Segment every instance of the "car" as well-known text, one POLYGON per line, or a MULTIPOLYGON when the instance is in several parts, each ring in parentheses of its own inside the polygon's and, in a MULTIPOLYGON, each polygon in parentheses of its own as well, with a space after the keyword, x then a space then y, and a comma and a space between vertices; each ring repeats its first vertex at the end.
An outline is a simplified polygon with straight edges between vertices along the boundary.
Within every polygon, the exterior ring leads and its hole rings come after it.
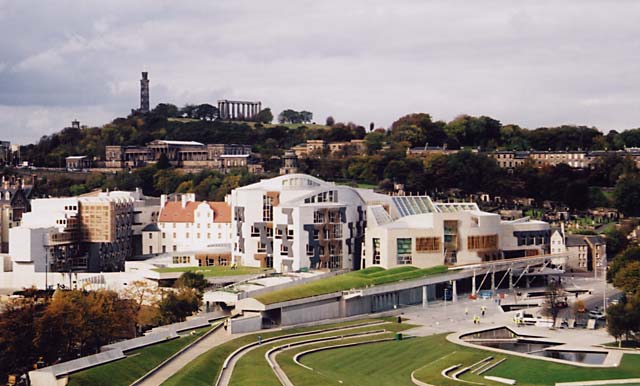
POLYGON ((589 318, 599 320, 605 319, 605 315, 603 312, 599 311, 591 311, 588 313, 589 317, 589 318))
POLYGON ((490 299, 493 295, 493 291, 489 290, 483 290, 479 291, 479 297, 482 299, 490 299))

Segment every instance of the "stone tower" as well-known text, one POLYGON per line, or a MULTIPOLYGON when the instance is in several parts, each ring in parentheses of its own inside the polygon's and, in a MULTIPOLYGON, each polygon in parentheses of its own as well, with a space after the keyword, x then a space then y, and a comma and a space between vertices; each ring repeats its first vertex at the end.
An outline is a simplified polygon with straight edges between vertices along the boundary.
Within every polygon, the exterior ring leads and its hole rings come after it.
POLYGON ((283 157, 284 162, 282 167, 280 169, 280 175, 291 174, 298 172, 298 160, 297 156, 293 150, 287 150, 283 157))
POLYGON ((147 113, 150 111, 149 106, 149 85, 148 72, 142 72, 142 78, 140 81, 140 107, 139 111, 142 113, 147 113))

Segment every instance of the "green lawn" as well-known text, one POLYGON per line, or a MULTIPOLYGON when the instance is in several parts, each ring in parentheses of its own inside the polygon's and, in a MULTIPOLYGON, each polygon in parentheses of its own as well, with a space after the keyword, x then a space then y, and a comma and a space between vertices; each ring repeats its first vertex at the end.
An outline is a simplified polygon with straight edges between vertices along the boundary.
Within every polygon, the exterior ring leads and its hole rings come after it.
POLYGON ((196 330, 193 335, 186 335, 170 341, 153 345, 127 353, 127 357, 123 359, 72 374, 69 381, 69 386, 125 386, 129 385, 181 349, 202 335, 213 327, 207 327, 196 330))
POLYGON ((378 285, 405 280, 420 278, 425 276, 444 273, 449 269, 445 266, 437 266, 425 269, 420 269, 415 267, 407 266, 387 270, 377 267, 371 267, 363 270, 355 271, 299 285, 295 285, 279 290, 270 292, 256 297, 256 299, 264 304, 270 304, 313 296, 347 290, 353 289, 364 288, 369 286, 378 285))
POLYGON ((211 386, 217 378, 223 363, 227 356, 237 349, 245 345, 256 341, 260 334, 264 339, 272 337, 307 331, 311 331, 335 327, 344 327, 374 321, 370 319, 334 324, 330 324, 314 327, 290 329, 278 331, 258 333, 244 336, 233 340, 216 347, 199 356, 193 361, 188 364, 162 384, 164 386, 181 386, 185 385, 194 386, 211 386))
MULTIPOLYGON (((343 332, 329 332, 325 334, 320 334, 312 338, 308 337, 302 337, 287 339, 269 344, 265 344, 261 347, 253 350, 243 356, 241 360, 237 363, 231 378, 230 386, 256 385, 267 386, 279 386, 280 383, 265 359, 265 353, 272 348, 286 344, 324 337, 330 337, 385 329, 390 332, 385 334, 375 335, 356 338, 347 338, 343 341, 337 341, 329 342, 319 345, 333 345, 357 341, 361 341, 379 339, 393 337, 395 332, 405 330, 415 326, 407 324, 388 323, 384 325, 367 326, 343 332)), ((315 346, 302 346, 299 351, 305 350, 315 346)), ((281 353, 278 358, 283 354, 281 353)))
POLYGON ((154 269, 154 271, 162 273, 175 272, 185 272, 189 271, 193 272, 202 273, 206 277, 231 276, 239 275, 258 274, 265 271, 264 269, 251 267, 240 266, 232 270, 230 266, 209 266, 207 267, 182 267, 160 268, 154 269))
MULTIPOLYGON (((278 362, 296 386, 311 386, 340 383, 344 385, 411 385, 410 374, 417 369, 416 377, 424 382, 440 386, 453 386, 461 383, 445 379, 439 374, 443 369, 456 364, 470 365, 491 355, 498 359, 507 357, 506 361, 484 374, 516 379, 518 385, 529 386, 548 386, 558 382, 619 378, 640 377, 640 355, 625 355, 619 368, 594 368, 590 369, 538 360, 498 354, 492 352, 455 345, 447 341, 444 334, 432 336, 323 351, 311 354, 302 358, 301 362, 315 370, 310 371, 294 364, 291 359, 295 353, 303 349, 295 349, 278 355, 278 362)), ((464 374, 461 379, 468 381, 481 382, 489 386, 501 385, 472 374, 464 374)))

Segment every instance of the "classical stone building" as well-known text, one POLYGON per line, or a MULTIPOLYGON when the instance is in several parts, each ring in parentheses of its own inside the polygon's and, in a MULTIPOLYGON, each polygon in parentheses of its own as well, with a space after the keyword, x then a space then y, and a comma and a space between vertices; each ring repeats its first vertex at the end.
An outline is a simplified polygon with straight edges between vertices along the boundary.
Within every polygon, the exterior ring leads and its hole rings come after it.
POLYGON ((236 144, 208 144, 192 141, 155 140, 143 147, 133 146, 106 146, 105 153, 105 167, 110 168, 136 168, 155 163, 164 155, 172 165, 178 167, 200 169, 207 168, 216 169, 225 173, 236 168, 246 167, 252 172, 261 172, 261 165, 256 163, 252 155, 250 145, 236 144))

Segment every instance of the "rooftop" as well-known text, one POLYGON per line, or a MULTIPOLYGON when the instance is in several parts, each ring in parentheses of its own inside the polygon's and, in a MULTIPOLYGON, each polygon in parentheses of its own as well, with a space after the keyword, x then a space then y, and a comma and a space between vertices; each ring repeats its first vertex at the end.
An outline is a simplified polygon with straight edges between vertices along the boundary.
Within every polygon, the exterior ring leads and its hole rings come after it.
POLYGON ((226 202, 205 202, 193 201, 187 202, 184 208, 182 207, 182 203, 178 201, 171 201, 166 203, 164 208, 162 208, 158 222, 194 222, 194 212, 200 204, 205 203, 214 211, 213 223, 231 223, 231 208, 226 202))

